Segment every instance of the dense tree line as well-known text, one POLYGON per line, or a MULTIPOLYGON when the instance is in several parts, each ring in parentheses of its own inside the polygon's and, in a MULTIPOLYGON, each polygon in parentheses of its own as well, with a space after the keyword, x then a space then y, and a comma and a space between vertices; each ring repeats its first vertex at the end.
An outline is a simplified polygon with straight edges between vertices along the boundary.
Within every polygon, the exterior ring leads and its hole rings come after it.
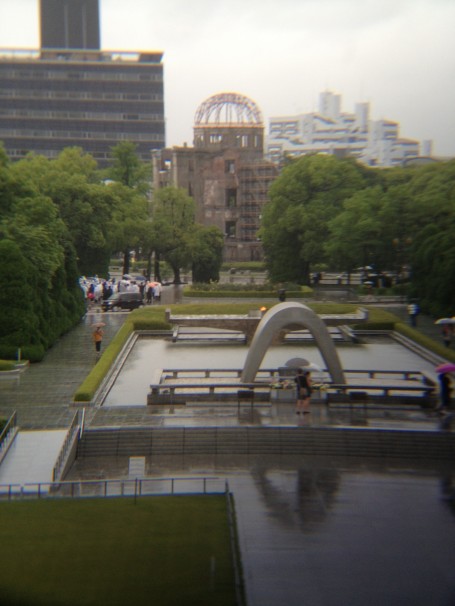
POLYGON ((378 272, 390 272, 400 281, 408 280, 408 295, 419 300, 422 308, 433 314, 455 314, 455 161, 433 163, 422 166, 387 169, 368 168, 350 159, 338 159, 332 156, 314 155, 289 162, 270 189, 270 202, 264 207, 261 234, 270 278, 275 281, 290 281, 308 285, 311 272, 323 266, 349 274, 359 267, 371 266, 378 272))
MULTIPOLYGON (((56 339, 75 325, 85 313, 85 305, 78 278, 82 275, 107 277, 111 257, 120 252, 123 256, 123 272, 129 273, 130 254, 133 249, 149 260, 149 275, 152 271, 150 259, 164 260, 173 268, 175 281, 179 282, 181 268, 192 269, 200 280, 218 279, 223 239, 220 230, 195 225, 194 200, 176 188, 165 188, 152 197, 150 191, 150 176, 145 166, 138 161, 133 143, 123 143, 113 149, 111 170, 99 171, 95 159, 76 148, 68 148, 53 160, 35 154, 15 163, 10 162, 0 146, 0 358, 14 358, 20 348, 24 359, 39 360, 56 339)), ((159 261, 153 269, 159 279, 159 261)))
MULTIPOLYGON (((122 143, 113 150, 112 167, 100 172, 94 159, 77 148, 66 149, 53 161, 34 154, 16 163, 9 162, 5 152, 0 149, 0 358, 14 357, 20 347, 25 358, 39 360, 56 339, 77 323, 85 311, 83 296, 77 280, 80 275, 107 275, 112 254, 123 254, 123 271, 128 274, 131 250, 140 251, 147 264, 147 274, 160 279, 160 261, 164 260, 173 271, 175 282, 179 282, 181 269, 192 270, 194 282, 217 281, 222 258, 223 236, 219 229, 195 224, 194 200, 184 191, 170 186, 151 193, 149 169, 138 161, 133 143, 122 143)), ((423 309, 436 314, 455 314, 455 161, 406 168, 372 169, 348 159, 341 160, 331 156, 308 156, 289 163, 270 189, 270 202, 264 207, 261 233, 270 281, 309 283, 310 273, 324 266, 349 274, 358 266, 372 265, 377 272, 388 271, 404 279, 410 269, 409 296, 418 298, 423 309)))
POLYGON ((83 313, 84 305, 82 294, 77 281, 77 253, 68 227, 63 220, 58 207, 53 201, 34 181, 32 174, 40 175, 26 163, 22 174, 19 166, 9 164, 5 153, 0 149, 0 358, 14 357, 18 348, 22 348, 23 357, 34 360, 41 358, 45 351, 61 334, 70 329, 83 313))

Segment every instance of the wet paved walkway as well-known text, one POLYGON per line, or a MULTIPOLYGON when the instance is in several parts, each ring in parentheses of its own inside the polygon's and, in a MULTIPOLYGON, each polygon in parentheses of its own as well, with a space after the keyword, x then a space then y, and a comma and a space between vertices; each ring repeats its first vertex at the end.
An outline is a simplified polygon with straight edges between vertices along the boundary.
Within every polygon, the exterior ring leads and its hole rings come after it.
POLYGON ((71 406, 73 394, 95 365, 97 358, 91 334, 93 329, 92 325, 99 321, 105 322, 103 348, 107 345, 123 324, 126 314, 122 313, 103 314, 99 311, 88 314, 76 328, 62 338, 49 350, 41 363, 33 364, 16 378, 0 378, 0 415, 9 416, 15 409, 17 413, 17 423, 23 429, 43 429, 68 427, 77 409, 71 406))
POLYGON ((9 448, 6 458, 0 466, 0 484, 19 484, 49 482, 53 481, 53 470, 67 433, 66 430, 52 430, 48 431, 20 431, 9 448))

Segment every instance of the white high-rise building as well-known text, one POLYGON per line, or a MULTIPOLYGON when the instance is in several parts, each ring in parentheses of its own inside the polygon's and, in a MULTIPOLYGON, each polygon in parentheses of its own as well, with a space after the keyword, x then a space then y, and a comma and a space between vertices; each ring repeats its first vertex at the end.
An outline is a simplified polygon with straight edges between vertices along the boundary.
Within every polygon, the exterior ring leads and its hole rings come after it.
POLYGON ((371 121, 369 103, 365 102, 356 104, 354 113, 341 112, 341 95, 326 91, 320 94, 319 103, 319 111, 295 116, 285 116, 269 118, 269 134, 266 141, 266 152, 269 159, 277 163, 281 162, 284 156, 294 157, 314 153, 322 153, 353 157, 370 166, 393 166, 402 164, 408 160, 419 156, 419 141, 399 138, 399 124, 388 120, 371 121))

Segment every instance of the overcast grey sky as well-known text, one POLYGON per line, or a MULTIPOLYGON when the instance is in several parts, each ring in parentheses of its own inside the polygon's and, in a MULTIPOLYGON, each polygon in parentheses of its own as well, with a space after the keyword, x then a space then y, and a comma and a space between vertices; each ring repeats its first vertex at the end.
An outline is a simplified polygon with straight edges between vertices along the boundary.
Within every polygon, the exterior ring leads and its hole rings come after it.
MULTIPOLYGON (((262 110, 267 130, 269 117, 307 112, 317 109, 319 93, 324 90, 342 94, 342 111, 353 111, 355 102, 369 101, 371 119, 385 118, 399 122, 401 136, 418 140, 433 139, 435 154, 455 156, 455 0, 229 0, 100 0, 102 48, 106 50, 159 50, 164 51, 167 145, 191 144, 194 115, 200 103, 213 94, 225 91, 239 92, 253 99, 262 110)), ((0 48, 39 48, 38 0, 0 0, 0 48)))

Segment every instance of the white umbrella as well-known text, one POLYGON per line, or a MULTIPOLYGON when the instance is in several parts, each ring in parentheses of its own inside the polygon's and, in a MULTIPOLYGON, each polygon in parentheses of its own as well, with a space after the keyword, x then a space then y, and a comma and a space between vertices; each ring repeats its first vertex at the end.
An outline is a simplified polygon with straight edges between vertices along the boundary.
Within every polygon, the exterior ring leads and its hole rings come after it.
POLYGON ((443 325, 448 324, 455 325, 455 319, 453 318, 441 318, 435 321, 436 326, 437 325, 443 325))
POLYGON ((302 358, 292 358, 285 363, 285 366, 291 368, 295 368, 295 369, 303 367, 308 365, 311 363, 307 360, 302 358))
POLYGON ((307 371, 316 371, 321 372, 322 368, 316 364, 305 359, 301 358, 292 358, 285 363, 285 367, 296 369, 301 369, 307 371))

